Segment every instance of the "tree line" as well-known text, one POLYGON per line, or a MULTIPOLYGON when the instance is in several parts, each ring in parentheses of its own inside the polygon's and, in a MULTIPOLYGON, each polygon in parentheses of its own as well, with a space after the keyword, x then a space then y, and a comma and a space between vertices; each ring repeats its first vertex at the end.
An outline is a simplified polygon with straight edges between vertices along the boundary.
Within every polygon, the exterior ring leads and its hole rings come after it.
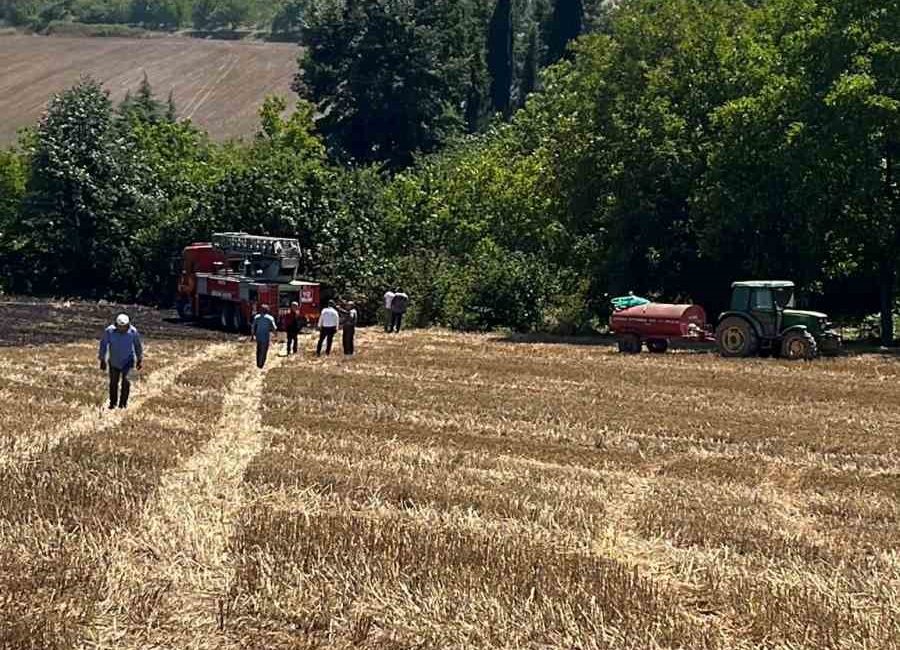
POLYGON ((55 22, 72 22, 90 24, 142 26, 146 29, 168 30, 189 27, 200 30, 255 28, 282 34, 297 35, 305 4, 304 0, 278 0, 274 2, 264 2, 260 0, 0 0, 0 18, 9 24, 41 30, 55 22))
POLYGON ((401 284, 414 298, 416 320, 466 329, 505 327, 569 332, 592 329, 605 317, 609 295, 631 291, 668 300, 695 300, 714 312, 725 304, 732 279, 793 279, 810 303, 847 316, 881 311, 884 341, 892 339, 900 242, 895 165, 900 137, 900 0, 626 0, 615 7, 499 0, 486 5, 446 0, 325 0, 306 10, 296 88, 304 99, 290 116, 277 98, 266 101, 252 142, 216 144, 187 122, 178 122, 147 85, 123 106, 112 106, 101 87, 88 79, 53 101, 41 123, 0 159, 0 264, 10 289, 167 299, 172 259, 184 244, 222 228, 299 237, 308 253, 306 272, 374 310, 384 286, 401 284), (576 9, 568 32, 558 29, 570 8, 576 9))

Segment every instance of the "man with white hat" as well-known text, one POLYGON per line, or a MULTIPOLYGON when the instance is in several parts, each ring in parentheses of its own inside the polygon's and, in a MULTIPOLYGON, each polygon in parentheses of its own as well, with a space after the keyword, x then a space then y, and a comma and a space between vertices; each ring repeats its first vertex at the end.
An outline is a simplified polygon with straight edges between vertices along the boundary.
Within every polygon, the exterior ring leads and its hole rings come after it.
POLYGON ((109 370, 109 409, 120 408, 126 408, 130 391, 130 382, 127 375, 133 367, 142 369, 143 353, 141 338, 136 328, 130 324, 130 318, 123 313, 117 316, 114 324, 107 327, 100 341, 99 352, 100 370, 109 370))

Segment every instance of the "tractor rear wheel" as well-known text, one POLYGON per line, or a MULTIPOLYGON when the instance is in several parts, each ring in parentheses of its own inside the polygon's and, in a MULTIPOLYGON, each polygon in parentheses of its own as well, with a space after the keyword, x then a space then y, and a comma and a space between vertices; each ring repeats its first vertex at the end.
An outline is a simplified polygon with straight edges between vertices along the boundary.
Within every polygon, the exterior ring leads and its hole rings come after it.
POLYGON ((818 347, 815 338, 807 331, 791 331, 783 339, 781 345, 781 356, 786 359, 791 360, 803 359, 808 360, 814 359, 818 354, 818 347))
POLYGON ((665 353, 668 348, 668 339, 649 339, 646 343, 648 350, 652 353, 665 353))
POLYGON ((750 323, 740 317, 729 317, 720 323, 716 330, 716 341, 719 354, 724 357, 749 357, 757 353, 759 343, 757 335, 750 323))
POLYGON ((628 333, 619 337, 618 342, 618 348, 620 352, 631 354, 638 354, 641 350, 641 340, 639 336, 632 333, 628 333))

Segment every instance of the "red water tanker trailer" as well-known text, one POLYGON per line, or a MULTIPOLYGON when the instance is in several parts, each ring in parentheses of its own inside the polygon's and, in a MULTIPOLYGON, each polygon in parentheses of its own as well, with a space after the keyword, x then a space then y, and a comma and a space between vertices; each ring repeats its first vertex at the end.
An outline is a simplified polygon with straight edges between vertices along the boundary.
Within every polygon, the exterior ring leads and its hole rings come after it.
POLYGON ((610 318, 610 330, 617 338, 619 350, 628 353, 639 353, 644 343, 650 352, 661 353, 668 349, 670 340, 678 340, 692 342, 712 342, 714 338, 706 320, 706 314, 703 308, 698 305, 685 305, 649 303, 615 311, 610 318))

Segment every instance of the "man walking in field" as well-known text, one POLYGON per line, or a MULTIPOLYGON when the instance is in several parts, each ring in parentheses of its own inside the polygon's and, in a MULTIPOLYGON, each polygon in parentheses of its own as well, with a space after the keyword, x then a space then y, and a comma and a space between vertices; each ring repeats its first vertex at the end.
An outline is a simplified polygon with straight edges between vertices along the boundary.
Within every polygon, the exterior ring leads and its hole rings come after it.
POLYGON ((131 325, 129 317, 123 313, 117 316, 114 323, 106 328, 100 341, 98 357, 101 371, 109 370, 109 409, 126 409, 130 391, 130 382, 128 376, 131 369, 135 366, 139 371, 142 367, 143 351, 141 338, 136 328, 131 325))
POLYGON ((326 355, 330 355, 334 336, 338 329, 340 321, 339 314, 335 307, 334 301, 329 301, 328 306, 321 312, 318 324, 320 333, 316 351, 316 357, 321 356, 322 344, 326 341, 326 355))
POLYGON ((401 290, 397 289, 393 296, 390 309, 391 313, 391 318, 389 332, 400 332, 402 319, 407 309, 410 297, 401 290))
POLYGON ((385 321, 385 332, 390 332, 391 325, 392 321, 392 315, 391 306, 395 293, 390 289, 384 293, 385 321))
POLYGON ((301 326, 301 318, 298 302, 292 302, 289 313, 284 317, 283 325, 286 332, 287 344, 287 355, 296 354, 298 349, 298 338, 301 326))
POLYGON ((260 306, 260 311, 255 317, 252 324, 252 336, 256 343, 256 363, 258 368, 262 369, 266 362, 270 343, 277 330, 275 319, 271 316, 269 306, 265 304, 260 306))
POLYGON ((344 311, 344 319, 342 331, 342 346, 344 355, 354 355, 354 346, 355 330, 358 317, 358 313, 353 302, 346 302, 346 311, 344 311))

